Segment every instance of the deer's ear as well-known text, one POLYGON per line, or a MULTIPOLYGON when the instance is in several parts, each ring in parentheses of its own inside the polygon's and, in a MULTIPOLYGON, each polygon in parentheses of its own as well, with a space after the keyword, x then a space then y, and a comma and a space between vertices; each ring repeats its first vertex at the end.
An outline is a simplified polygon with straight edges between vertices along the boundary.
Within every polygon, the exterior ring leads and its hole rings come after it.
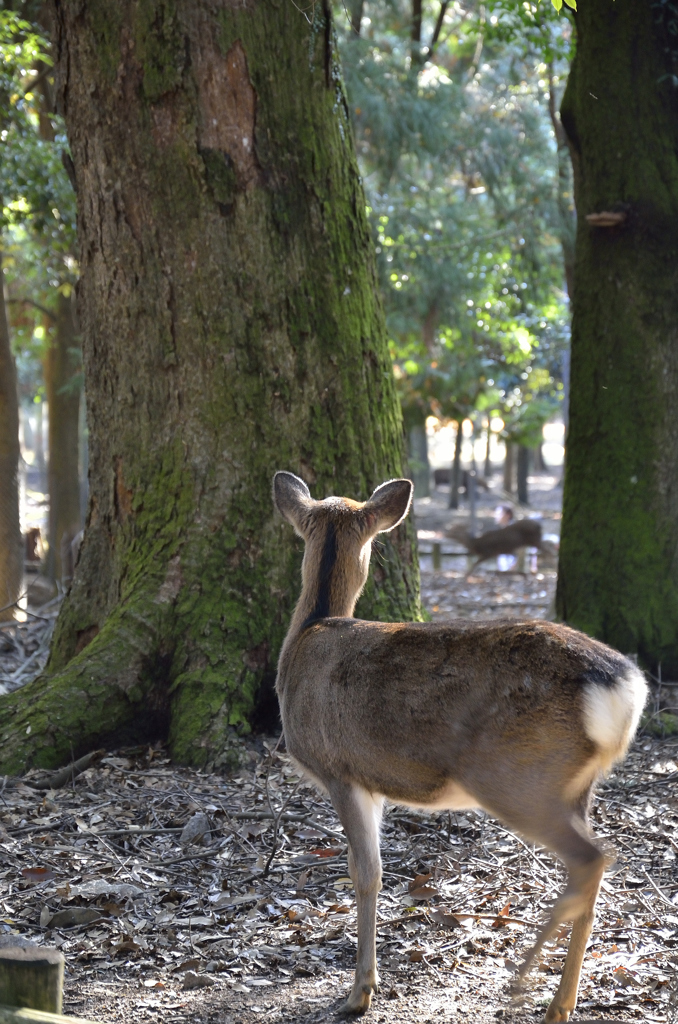
POLYGON ((365 504, 364 509, 373 519, 375 532, 387 532, 396 527, 406 516, 410 508, 413 494, 413 483, 407 479, 394 479, 380 485, 365 504))
POLYGON ((279 471, 274 475, 273 484, 273 497, 275 506, 280 513, 295 529, 300 536, 304 536, 304 528, 310 509, 315 503, 305 482, 291 472, 279 471))

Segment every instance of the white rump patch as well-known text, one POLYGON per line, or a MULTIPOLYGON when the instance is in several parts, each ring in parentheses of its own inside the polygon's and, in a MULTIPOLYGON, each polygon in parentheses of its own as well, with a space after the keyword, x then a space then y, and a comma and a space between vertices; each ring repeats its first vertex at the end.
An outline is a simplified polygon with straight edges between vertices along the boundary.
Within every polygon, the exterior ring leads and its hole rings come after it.
POLYGON ((584 724, 587 735, 601 750, 601 766, 606 768, 624 755, 634 734, 647 699, 647 685, 641 671, 631 668, 625 675, 618 677, 612 687, 591 683, 584 689, 584 724))

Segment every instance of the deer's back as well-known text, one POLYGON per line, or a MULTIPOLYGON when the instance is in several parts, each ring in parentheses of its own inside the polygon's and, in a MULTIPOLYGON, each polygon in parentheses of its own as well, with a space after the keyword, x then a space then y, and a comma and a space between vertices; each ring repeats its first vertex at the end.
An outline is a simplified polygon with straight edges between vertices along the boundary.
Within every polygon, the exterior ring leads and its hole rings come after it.
POLYGON ((463 781, 466 765, 476 764, 483 749, 496 770, 496 749, 516 765, 526 756, 532 765, 541 761, 549 772, 565 748, 582 765, 594 750, 581 727, 582 692, 588 685, 611 686, 631 668, 627 660, 606 646, 564 626, 538 621, 514 621, 387 624, 350 619, 325 619, 304 631, 281 657, 278 690, 288 750, 321 780, 323 771, 352 780, 395 799, 415 803, 453 777, 463 781), (407 800, 402 791, 406 776, 412 792, 407 800), (392 791, 397 778, 400 796, 392 791))

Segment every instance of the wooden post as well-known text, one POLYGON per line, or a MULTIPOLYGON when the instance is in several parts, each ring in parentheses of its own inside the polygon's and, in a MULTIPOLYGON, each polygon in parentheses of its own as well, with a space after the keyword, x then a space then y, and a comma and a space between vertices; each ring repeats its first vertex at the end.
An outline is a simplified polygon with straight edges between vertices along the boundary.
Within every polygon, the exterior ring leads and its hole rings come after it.
POLYGON ((81 1018, 74 1018, 26 1008, 13 1008, 0 1005, 0 1024, 95 1024, 97 1023, 81 1018))
POLYGON ((0 1003, 10 1007, 21 1007, 61 1014, 62 996, 64 972, 64 956, 58 950, 51 948, 13 946, 0 949, 0 1003))

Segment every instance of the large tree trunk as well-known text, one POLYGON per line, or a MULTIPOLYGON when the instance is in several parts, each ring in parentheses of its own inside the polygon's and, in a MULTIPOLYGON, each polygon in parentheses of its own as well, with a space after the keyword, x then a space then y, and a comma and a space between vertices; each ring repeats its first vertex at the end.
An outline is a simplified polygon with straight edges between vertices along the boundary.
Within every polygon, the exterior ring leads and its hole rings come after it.
POLYGON ((14 610, 12 606, 20 595, 23 571, 23 556, 21 542, 18 473, 20 453, 19 436, 19 415, 16 370, 11 349, 2 278, 2 261, 0 256, 0 621, 13 618, 14 610))
POLYGON ((678 72, 678 46, 670 30, 671 6, 633 0, 585 0, 577 15, 577 51, 562 107, 562 119, 573 149, 578 214, 569 424, 557 606, 561 618, 653 666, 661 662, 665 677, 678 675, 678 94, 670 78, 678 72), (597 225, 586 217, 608 211, 626 216, 617 227, 597 225))
POLYGON ((48 464, 49 516, 49 546, 46 572, 52 578, 67 582, 72 576, 71 542, 80 529, 79 432, 80 388, 72 381, 77 367, 74 356, 79 342, 75 324, 72 297, 59 293, 54 330, 48 335, 49 345, 44 360, 44 374, 46 394, 49 408, 49 456, 48 464))
MULTIPOLYGON (((196 764, 225 764, 232 756, 231 732, 250 724, 259 693, 273 681, 277 655, 299 587, 300 543, 273 511, 270 487, 274 469, 288 468, 307 479, 317 497, 339 493, 366 499, 375 484, 402 472, 403 436, 346 104, 335 59, 329 9, 318 3, 310 21, 292 4, 261 0, 242 6, 204 0, 109 4, 104 24, 98 3, 55 3, 57 67, 77 181, 82 276, 78 295, 90 432, 90 502, 85 537, 72 587, 60 617, 47 673, 3 703, 0 771, 59 762, 94 745, 166 734, 175 759, 196 764)), ((414 618, 419 614, 415 535, 410 523, 385 540, 357 614, 387 619, 414 618)))

